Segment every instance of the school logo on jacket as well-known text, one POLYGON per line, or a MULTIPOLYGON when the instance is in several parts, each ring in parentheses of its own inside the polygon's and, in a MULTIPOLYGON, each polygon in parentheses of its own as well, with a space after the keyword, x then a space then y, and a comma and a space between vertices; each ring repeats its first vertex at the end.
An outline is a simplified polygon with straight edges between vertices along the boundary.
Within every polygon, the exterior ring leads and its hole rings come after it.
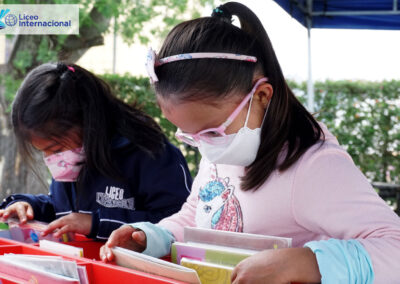
POLYGON ((106 186, 105 192, 97 192, 96 195, 96 202, 101 205, 108 208, 119 208, 131 210, 135 210, 134 203, 134 199, 133 197, 125 199, 124 198, 124 189, 113 186, 106 186))
POLYGON ((240 204, 234 193, 235 187, 229 183, 229 177, 219 179, 215 165, 212 172, 216 173, 212 175, 212 180, 207 183, 204 187, 200 188, 198 198, 198 203, 196 211, 196 225, 199 227, 238 232, 243 232, 243 219, 240 204))

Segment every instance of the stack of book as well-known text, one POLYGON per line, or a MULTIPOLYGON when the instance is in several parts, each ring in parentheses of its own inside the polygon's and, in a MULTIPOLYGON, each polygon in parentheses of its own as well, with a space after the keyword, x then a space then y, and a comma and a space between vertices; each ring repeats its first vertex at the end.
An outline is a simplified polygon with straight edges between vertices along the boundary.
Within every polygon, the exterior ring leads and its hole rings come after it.
POLYGON ((176 242, 172 244, 171 258, 174 263, 196 270, 202 284, 214 284, 231 283, 231 274, 235 266, 242 260, 263 250, 270 249, 286 248, 291 247, 291 239, 287 238, 254 234, 241 233, 208 229, 192 228, 188 227, 184 229, 184 242, 176 242))
POLYGON ((67 284, 79 284, 77 283, 85 284, 89 283, 86 268, 85 266, 78 265, 75 261, 67 260, 60 256, 50 256, 11 254, 5 254, 0 256, 0 275, 7 275, 6 279, 10 277, 18 281, 17 283, 44 283, 67 284))
POLYGON ((56 238, 53 234, 49 234, 45 237, 41 236, 41 233, 46 230, 48 223, 37 221, 29 221, 24 224, 20 224, 18 219, 12 218, 7 219, 9 220, 0 220, 0 237, 14 240, 26 243, 37 243, 41 240, 46 240, 58 242, 66 242, 74 240, 74 234, 70 233, 64 234, 60 237, 56 238))

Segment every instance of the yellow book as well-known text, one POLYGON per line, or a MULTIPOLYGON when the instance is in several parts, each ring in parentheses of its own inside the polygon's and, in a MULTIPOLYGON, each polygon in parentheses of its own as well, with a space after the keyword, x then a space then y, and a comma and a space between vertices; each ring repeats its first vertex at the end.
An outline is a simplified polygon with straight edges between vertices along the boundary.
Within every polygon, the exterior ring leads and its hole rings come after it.
POLYGON ((207 262, 192 259, 183 257, 180 263, 182 266, 196 270, 202 284, 231 284, 231 275, 234 268, 233 266, 224 265, 207 262))

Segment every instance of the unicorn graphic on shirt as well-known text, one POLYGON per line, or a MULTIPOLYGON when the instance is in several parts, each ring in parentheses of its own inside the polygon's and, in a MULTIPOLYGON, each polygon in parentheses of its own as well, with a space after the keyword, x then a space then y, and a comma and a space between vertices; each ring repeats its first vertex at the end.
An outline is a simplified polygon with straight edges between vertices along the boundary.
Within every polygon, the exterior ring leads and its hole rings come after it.
POLYGON ((212 175, 213 180, 209 181, 205 186, 200 188, 198 198, 198 203, 196 211, 196 224, 198 227, 209 228, 219 230, 242 232, 243 230, 243 222, 242 213, 239 201, 234 194, 234 186, 229 183, 230 181, 229 177, 219 178, 215 167, 214 171, 216 175, 212 175))

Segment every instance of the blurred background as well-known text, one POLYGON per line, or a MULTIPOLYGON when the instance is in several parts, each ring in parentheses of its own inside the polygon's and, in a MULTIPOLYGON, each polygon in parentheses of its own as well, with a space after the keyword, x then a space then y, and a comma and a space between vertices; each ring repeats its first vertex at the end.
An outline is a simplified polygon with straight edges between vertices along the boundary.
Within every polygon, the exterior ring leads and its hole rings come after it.
MULTIPOLYGON (((148 46, 158 50, 163 38, 174 25, 184 20, 209 15, 214 7, 227 1, 205 0, 150 0, 146 1, 106 0, 64 1, 60 0, 32 1, 0 1, 0 4, 80 4, 80 35, 0 35, 0 199, 14 192, 28 193, 48 193, 48 188, 40 183, 18 154, 9 120, 10 106, 16 91, 27 72, 41 63, 61 60, 76 63, 104 78, 113 87, 115 95, 126 102, 134 102, 157 120, 171 141, 179 147, 187 158, 191 172, 195 175, 200 157, 196 150, 178 143, 174 138, 175 128, 162 115, 155 102, 154 94, 147 79, 144 64, 148 46)), ((375 30, 311 29, 311 62, 315 99, 313 111, 317 119, 324 122, 351 156, 358 167, 376 187, 377 191, 395 208, 400 196, 400 109, 400 31, 375 30)), ((262 22, 270 37, 287 80, 301 101, 307 103, 308 53, 307 29, 294 19, 272 0, 238 0, 254 11, 262 22)), ((40 173, 49 176, 44 166, 40 173)))

